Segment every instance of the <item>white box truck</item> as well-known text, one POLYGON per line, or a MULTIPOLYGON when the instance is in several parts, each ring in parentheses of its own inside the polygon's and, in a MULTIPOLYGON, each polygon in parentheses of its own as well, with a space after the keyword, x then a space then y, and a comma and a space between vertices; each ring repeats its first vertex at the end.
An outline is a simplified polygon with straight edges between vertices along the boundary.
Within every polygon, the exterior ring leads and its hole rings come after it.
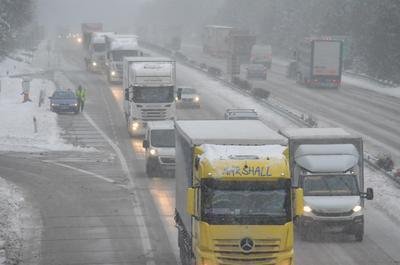
POLYGON ((123 85, 125 98, 124 103, 124 110, 129 132, 133 135, 143 135, 147 126, 147 122, 151 121, 166 120, 174 120, 175 116, 175 102, 174 91, 176 83, 176 76, 175 61, 168 58, 148 57, 125 57, 124 62, 123 85))
POLYGON ((107 48, 106 57, 106 61, 105 65, 107 78, 110 83, 121 83, 123 79, 123 61, 124 57, 129 57, 142 56, 143 52, 139 49, 138 44, 138 37, 135 35, 114 35, 110 36, 106 36, 106 50, 107 48))
POLYGON ((296 74, 297 82, 310 87, 327 87, 338 88, 341 83, 343 60, 343 42, 339 40, 334 40, 327 38, 322 39, 318 38, 307 38, 301 42, 296 52, 297 72, 296 74))
POLYGON ((370 187, 364 193, 364 178, 363 141, 361 137, 350 134, 340 128, 291 128, 280 131, 282 135, 289 139, 289 158, 292 177, 292 184, 296 187, 301 187, 304 191, 304 213, 299 220, 302 239, 313 238, 323 231, 334 232, 342 232, 355 235, 356 241, 362 241, 364 233, 364 199, 373 199, 373 191, 370 187))

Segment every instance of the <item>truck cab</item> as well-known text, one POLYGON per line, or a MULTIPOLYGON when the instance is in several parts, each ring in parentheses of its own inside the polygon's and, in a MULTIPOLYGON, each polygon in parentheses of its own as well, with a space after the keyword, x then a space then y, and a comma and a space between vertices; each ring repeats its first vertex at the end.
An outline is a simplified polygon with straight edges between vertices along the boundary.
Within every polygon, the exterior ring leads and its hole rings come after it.
POLYGON ((304 214, 299 220, 302 239, 306 240, 317 237, 322 232, 336 233, 341 232, 354 235, 357 241, 362 241, 364 233, 364 199, 371 200, 373 197, 373 191, 370 187, 364 193, 363 156, 362 138, 350 134, 340 128, 292 128, 281 131, 289 140, 289 148, 293 185, 302 188, 304 192, 304 214))
POLYGON ((127 123, 129 133, 133 136, 144 135, 147 127, 147 123, 154 121, 171 120, 175 120, 175 99, 174 92, 176 83, 175 62, 169 58, 151 57, 126 57, 124 60, 123 85, 125 97, 124 104, 124 111, 127 123))
POLYGON ((175 168, 175 134, 174 125, 173 121, 156 121, 148 123, 143 143, 143 148, 145 148, 146 166, 146 172, 149 177, 162 177, 168 175, 173 175, 175 168))
POLYGON ((105 36, 109 36, 113 34, 115 34, 111 32, 93 32, 90 41, 88 49, 88 55, 85 59, 86 63, 86 66, 89 71, 97 72, 101 72, 101 71, 105 64, 106 45, 105 36))
POLYGON ((106 69, 107 78, 110 83, 121 83, 123 79, 123 61, 125 57, 132 57, 143 56, 143 52, 139 49, 137 39, 138 37, 134 35, 115 35, 111 36, 106 36, 106 47, 107 47, 105 63, 106 69))

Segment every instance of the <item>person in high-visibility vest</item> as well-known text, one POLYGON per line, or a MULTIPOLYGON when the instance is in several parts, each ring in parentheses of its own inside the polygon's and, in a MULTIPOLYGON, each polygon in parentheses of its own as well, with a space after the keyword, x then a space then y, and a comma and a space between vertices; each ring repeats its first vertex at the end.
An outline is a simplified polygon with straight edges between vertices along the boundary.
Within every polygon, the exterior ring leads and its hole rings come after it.
POLYGON ((78 100, 78 108, 80 112, 82 112, 84 108, 84 104, 86 99, 86 91, 80 84, 78 88, 76 91, 76 96, 78 100))

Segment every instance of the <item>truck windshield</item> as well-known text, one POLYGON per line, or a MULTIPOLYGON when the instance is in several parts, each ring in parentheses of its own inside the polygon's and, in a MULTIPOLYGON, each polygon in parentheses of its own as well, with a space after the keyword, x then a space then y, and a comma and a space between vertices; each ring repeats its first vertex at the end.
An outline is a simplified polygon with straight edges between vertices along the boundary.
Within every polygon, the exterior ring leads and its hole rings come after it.
POLYGON ((303 181, 304 196, 355 196, 359 195, 356 175, 306 175, 302 177, 303 181))
POLYGON ((93 50, 96 52, 104 52, 106 47, 105 44, 106 43, 97 43, 93 44, 93 50))
POLYGON ((138 56, 139 53, 138 50, 114 50, 116 51, 112 51, 112 57, 114 61, 123 61, 123 58, 126 57, 134 57, 138 56))
POLYGON ((206 180, 202 186, 202 192, 201 196, 202 200, 202 221, 212 224, 225 225, 241 224, 254 225, 264 225, 268 224, 275 225, 281 225, 290 221, 291 217, 290 180, 285 180, 262 182, 236 181, 226 181, 206 180))
POLYGON ((151 133, 151 145, 154 147, 167 147, 165 148, 171 147, 171 148, 175 147, 175 131, 173 130, 152 130, 151 133))
POLYGON ((163 86, 161 87, 136 87, 134 90, 133 100, 137 103, 169 103, 173 102, 174 98, 173 86, 163 86))

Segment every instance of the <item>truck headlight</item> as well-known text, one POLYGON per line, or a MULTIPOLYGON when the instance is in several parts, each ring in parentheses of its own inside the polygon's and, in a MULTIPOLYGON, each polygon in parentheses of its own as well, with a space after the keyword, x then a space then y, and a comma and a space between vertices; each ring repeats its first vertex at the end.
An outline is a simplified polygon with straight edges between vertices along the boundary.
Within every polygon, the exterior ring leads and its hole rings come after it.
POLYGON ((82 38, 78 37, 80 38, 77 38, 77 42, 80 43, 82 43, 82 38))
POLYGON ((306 205, 303 207, 303 211, 307 213, 311 212, 312 211, 311 207, 310 207, 306 205))
POLYGON ((200 99, 197 95, 194 99, 195 102, 199 102, 200 99))
POLYGON ((97 66, 97 64, 94 60, 92 63, 93 66, 97 66))
POLYGON ((75 107, 79 105, 76 103, 74 103, 73 106, 75 106, 75 107))
POLYGON ((352 210, 354 211, 352 212, 358 212, 362 210, 362 207, 360 205, 356 205, 352 210))
POLYGON ((150 149, 150 151, 149 151, 152 156, 155 156, 157 153, 158 152, 154 149, 150 149))
POLYGON ((116 74, 116 72, 115 71, 111 71, 111 76, 115 76, 116 74))
POLYGON ((133 122, 131 126, 132 130, 135 131, 139 128, 139 123, 137 122, 133 122))

